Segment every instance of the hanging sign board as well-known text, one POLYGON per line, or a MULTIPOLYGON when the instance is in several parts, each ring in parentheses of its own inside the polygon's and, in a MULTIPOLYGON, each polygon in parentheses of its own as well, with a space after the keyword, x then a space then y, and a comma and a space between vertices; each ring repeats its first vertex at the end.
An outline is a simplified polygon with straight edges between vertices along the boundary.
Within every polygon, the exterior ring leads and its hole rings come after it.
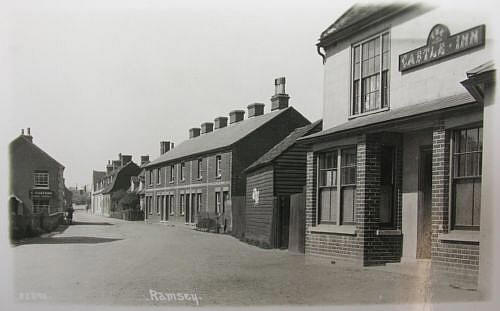
POLYGON ((481 25, 451 36, 447 27, 441 24, 438 24, 431 29, 426 45, 406 53, 399 55, 399 71, 401 72, 430 63, 437 60, 442 59, 461 52, 481 46, 485 45, 485 25, 481 25))

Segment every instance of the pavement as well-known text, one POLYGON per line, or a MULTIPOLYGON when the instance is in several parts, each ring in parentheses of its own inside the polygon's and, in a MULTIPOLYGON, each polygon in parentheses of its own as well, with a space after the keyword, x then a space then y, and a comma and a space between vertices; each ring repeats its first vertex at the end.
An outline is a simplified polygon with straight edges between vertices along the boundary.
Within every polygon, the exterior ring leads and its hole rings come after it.
POLYGON ((58 304, 144 306, 205 306, 324 305, 407 304, 422 304, 426 305, 445 302, 471 302, 481 300, 479 292, 459 289, 430 281, 428 269, 402 265, 398 266, 365 268, 346 265, 302 255, 292 254, 285 250, 265 250, 244 243, 228 235, 199 232, 182 225, 173 226, 125 221, 88 215, 85 211, 76 210, 73 224, 47 236, 22 240, 13 247, 15 265, 13 273, 16 298, 18 302, 58 304))

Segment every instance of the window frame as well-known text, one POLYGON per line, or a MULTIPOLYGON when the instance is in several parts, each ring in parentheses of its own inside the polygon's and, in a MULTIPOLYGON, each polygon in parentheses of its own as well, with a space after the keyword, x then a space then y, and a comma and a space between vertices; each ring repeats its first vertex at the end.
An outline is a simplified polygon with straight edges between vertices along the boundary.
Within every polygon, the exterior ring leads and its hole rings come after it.
POLYGON ((41 214, 43 208, 46 208, 48 214, 50 214, 50 200, 48 199, 33 199, 32 204, 32 213, 35 214, 41 214), (35 206, 35 202, 46 202, 46 204, 39 204, 35 206))
MULTIPOLYGON (((390 109, 390 89, 391 55, 391 34, 390 29, 384 29, 366 38, 351 44, 350 53, 350 79, 349 83, 350 87, 349 108, 349 114, 348 119, 356 118, 380 112, 386 111, 390 109), (363 76, 362 72, 363 60, 363 44, 380 37, 380 52, 379 56, 380 58, 378 74, 380 78, 378 82, 379 83, 378 96, 380 99, 380 107, 366 112, 362 112, 362 90, 363 76), (387 87, 387 106, 382 108, 382 92, 383 94, 382 76, 384 71, 383 66, 383 37, 386 33, 388 36, 388 40, 387 75, 386 79, 387 87), (358 82, 359 80, 358 93, 359 99, 357 104, 358 108, 358 113, 354 114, 353 108, 354 102, 354 97, 355 69, 356 63, 354 59, 355 55, 355 47, 359 47, 360 51, 359 56, 359 75, 358 82)), ((376 74, 371 75, 364 78, 367 78, 376 74)))
POLYGON ((179 175, 180 182, 184 182, 186 178, 185 173, 186 162, 181 162, 180 165, 180 170, 179 168, 180 172, 179 175))
POLYGON ((156 179, 157 185, 160 185, 161 183, 161 168, 157 168, 156 171, 156 179))
POLYGON ((358 172, 357 163, 357 145, 353 145, 348 145, 340 146, 322 151, 317 154, 317 174, 316 182, 317 186, 316 197, 317 206, 316 221, 316 225, 348 226, 356 226, 356 197, 353 198, 353 222, 343 222, 342 198, 343 200, 342 189, 347 187, 354 188, 354 195, 356 195, 357 183, 357 170, 358 172), (321 221, 321 208, 322 210, 320 195, 322 187, 323 188, 335 189, 337 194, 335 199, 336 207, 335 221, 321 221), (342 151, 354 149, 356 157, 355 164, 357 165, 353 165, 342 167, 342 151), (342 169, 347 167, 354 168, 355 184, 342 184, 342 169), (332 170, 336 170, 335 183, 323 186, 321 184, 321 171, 329 171, 332 170), (334 167, 321 169, 321 157, 331 153, 336 153, 336 164, 334 167))
POLYGON ((215 160, 215 177, 217 178, 221 178, 222 174, 222 155, 216 155, 215 160))
MULTIPOLYGON (((483 124, 476 124, 454 128, 450 130, 450 145, 449 185, 449 223, 451 230, 468 231, 480 231, 480 219, 479 221, 479 225, 457 225, 456 222, 457 209, 455 196, 456 192, 456 184, 466 181, 469 181, 473 183, 479 182, 482 189, 482 173, 483 165, 482 161, 484 140, 483 141, 484 135, 483 124), (455 150, 456 136, 460 131, 468 130, 472 129, 476 129, 482 133, 480 138, 478 132, 478 138, 481 142, 481 147, 480 151, 462 152, 456 153, 455 150), (466 156, 469 154, 479 154, 478 160, 480 164, 480 168, 478 171, 479 175, 461 176, 456 177, 455 174, 456 156, 464 155, 466 156)), ((472 223, 474 223, 474 205, 472 208, 472 223)), ((471 202, 474 204, 474 195, 471 202)), ((480 216, 481 205, 479 207, 479 214, 480 216)), ((481 200, 482 193, 478 199, 481 200)))
POLYGON ((222 203, 221 205, 222 195, 221 191, 216 191, 215 194, 215 213, 216 215, 220 215, 221 213, 222 203))
POLYGON ((35 170, 33 173, 33 188, 38 189, 50 189, 50 175, 48 171, 44 170, 35 170), (46 176, 46 183, 38 183, 41 181, 39 180, 41 176, 45 177, 41 179, 45 179, 46 176))
POLYGON ((169 166, 170 168, 170 178, 169 183, 173 183, 175 182, 176 172, 175 168, 175 164, 173 164, 169 166))
POLYGON ((203 179, 202 172, 203 160, 204 159, 200 158, 196 160, 196 166, 197 180, 201 180, 203 179))
POLYGON ((185 194, 183 193, 181 193, 179 197, 179 206, 180 216, 184 216, 185 214, 185 194))

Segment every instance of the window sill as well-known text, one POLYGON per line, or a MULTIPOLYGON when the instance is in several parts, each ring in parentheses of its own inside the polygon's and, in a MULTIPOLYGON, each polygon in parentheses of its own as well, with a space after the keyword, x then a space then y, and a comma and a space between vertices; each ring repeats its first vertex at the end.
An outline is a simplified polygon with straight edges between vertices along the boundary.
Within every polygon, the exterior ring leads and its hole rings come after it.
POLYGON ((376 233, 377 236, 401 236, 402 234, 401 230, 395 229, 388 229, 384 230, 377 230, 376 233))
POLYGON ((321 233, 332 233, 350 235, 357 235, 356 226, 352 225, 341 225, 343 226, 331 225, 324 224, 322 225, 318 225, 314 227, 310 227, 310 231, 312 232, 321 233))
POLYGON ((438 235, 438 240, 443 241, 448 241, 469 242, 474 242, 479 243, 480 237, 480 231, 455 230, 453 230, 448 233, 444 234, 444 233, 438 235))
POLYGON ((356 119, 357 118, 382 112, 387 111, 391 108, 387 107, 386 108, 382 108, 377 110, 375 110, 368 112, 363 113, 354 115, 350 115, 348 118, 348 120, 356 119))

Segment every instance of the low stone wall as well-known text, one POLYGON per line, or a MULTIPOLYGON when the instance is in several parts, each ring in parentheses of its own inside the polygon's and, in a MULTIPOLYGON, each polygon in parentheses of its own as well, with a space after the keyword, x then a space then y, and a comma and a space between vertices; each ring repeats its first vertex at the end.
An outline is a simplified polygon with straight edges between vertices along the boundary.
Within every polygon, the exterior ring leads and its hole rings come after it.
POLYGON ((59 225, 63 224, 64 218, 62 213, 58 213, 50 215, 21 215, 11 216, 10 223, 10 231, 11 239, 19 239, 27 237, 34 237, 46 232, 50 232, 56 229, 59 225))

